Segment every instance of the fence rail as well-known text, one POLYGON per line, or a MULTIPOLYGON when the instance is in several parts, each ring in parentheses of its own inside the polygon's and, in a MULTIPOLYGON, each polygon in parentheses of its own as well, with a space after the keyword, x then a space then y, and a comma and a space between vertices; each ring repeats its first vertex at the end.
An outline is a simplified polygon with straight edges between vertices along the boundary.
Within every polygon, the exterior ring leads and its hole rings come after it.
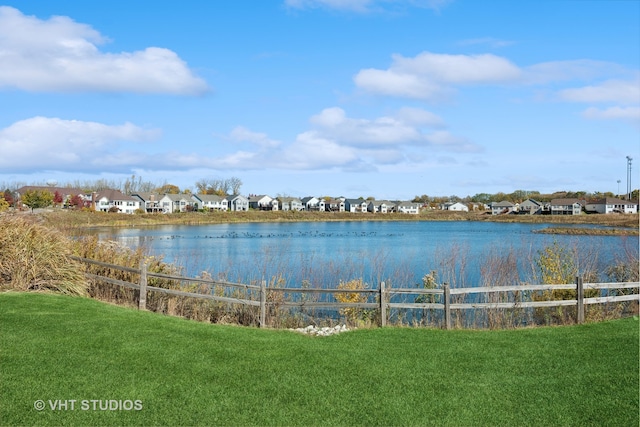
POLYGON ((246 306, 259 307, 259 325, 265 328, 267 308, 329 309, 338 311, 349 308, 379 310, 379 324, 384 327, 387 323, 387 313, 393 309, 403 309, 438 310, 442 311, 445 329, 452 329, 452 319, 451 312, 455 310, 480 310, 540 308, 576 306, 576 323, 584 323, 585 305, 633 301, 640 302, 640 282, 583 283, 581 276, 576 278, 575 284, 550 285, 552 284, 461 288, 451 288, 445 283, 439 288, 434 289, 414 288, 387 288, 383 281, 377 289, 328 289, 268 287, 264 279, 259 285, 254 285, 150 272, 144 262, 138 269, 103 262, 87 258, 73 257, 74 260, 87 264, 135 274, 139 276, 138 284, 91 273, 85 273, 89 279, 140 291, 138 307, 146 310, 147 293, 151 291, 175 296, 205 299, 230 304, 240 304, 246 306), (216 286, 244 291, 245 297, 241 298, 173 289, 147 285, 150 278, 207 285, 211 291, 216 286), (366 299, 374 298, 375 302, 355 302, 292 300, 275 299, 273 295, 298 294, 333 295, 346 293, 362 295, 366 299), (514 301, 470 302, 457 302, 462 295, 512 295, 514 301), (562 290, 567 291, 575 291, 575 298, 526 301, 531 295, 562 290), (391 302, 395 296, 429 296, 436 301, 426 302, 391 302), (593 290, 606 291, 607 295, 594 297, 585 297, 585 290, 593 290), (636 290, 629 294, 617 295, 620 290, 636 290), (608 295, 611 290, 615 295, 608 295), (517 301, 515 295, 521 296, 517 301))

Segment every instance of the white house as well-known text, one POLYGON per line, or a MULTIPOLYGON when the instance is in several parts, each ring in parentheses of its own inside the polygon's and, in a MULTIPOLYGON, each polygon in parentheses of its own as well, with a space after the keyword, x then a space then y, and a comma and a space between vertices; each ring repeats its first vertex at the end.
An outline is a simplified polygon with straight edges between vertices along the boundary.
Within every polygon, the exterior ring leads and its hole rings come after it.
POLYGON ((335 198, 337 199, 332 199, 325 203, 325 210, 333 212, 344 212, 345 210, 345 205, 344 198, 335 198))
POLYGON ((245 197, 241 195, 234 195, 230 196, 229 205, 229 209, 232 211, 249 211, 249 200, 245 197))
POLYGON ((162 209, 163 213, 169 213, 186 212, 189 206, 193 206, 193 201, 189 195, 185 194, 164 194, 160 199, 159 204, 162 209))
POLYGON ((406 201, 398 203, 395 205, 396 212, 410 214, 419 214, 421 205, 421 203, 415 202, 406 201))
POLYGON ((141 209, 148 213, 158 213, 163 211, 160 205, 160 195, 155 193, 143 192, 132 194, 132 197, 139 199, 141 203, 141 209))
POLYGON ((301 199, 301 201, 305 209, 305 210, 310 211, 315 210, 319 210, 319 207, 320 199, 312 196, 308 196, 301 199))
POLYGON ((198 209, 205 209, 211 211, 227 211, 228 209, 229 203, 226 197, 218 196, 220 195, 200 194, 196 194, 191 196, 198 209))
POLYGON ((550 210, 552 215, 577 215, 581 214, 584 201, 577 199, 552 199, 550 203, 550 210))
POLYGON ((305 210, 301 200, 297 198, 293 197, 278 197, 277 199, 280 210, 287 211, 291 210, 292 211, 300 211, 305 210))
POLYGON ((368 202, 367 209, 368 212, 377 213, 389 213, 393 211, 395 204, 389 201, 385 200, 373 200, 368 202))
POLYGON ((515 206, 513 203, 506 201, 502 201, 500 202, 495 202, 491 203, 491 207, 492 215, 507 214, 512 212, 515 210, 515 206))
POLYGON ((250 195, 248 199, 249 208, 257 210, 271 210, 278 211, 278 203, 277 199, 275 199, 267 195, 250 195))
POLYGON ((468 206, 464 204, 459 202, 454 202, 456 203, 446 203, 445 205, 445 209, 451 211, 462 211, 467 212, 469 211, 468 206))
POLYGON ((119 213, 131 214, 135 213, 138 209, 141 209, 141 204, 140 200, 134 197, 125 195, 117 190, 105 190, 94 193, 91 204, 95 203, 95 210, 98 211, 108 212, 112 208, 117 208, 119 213))
POLYGON ((615 198, 606 197, 608 198, 593 200, 586 203, 585 210, 589 212, 595 212, 603 214, 617 213, 634 214, 638 212, 638 204, 633 201, 627 201, 615 198))
POLYGON ((345 211, 347 212, 356 213, 367 212, 368 202, 361 198, 359 199, 345 199, 345 211))

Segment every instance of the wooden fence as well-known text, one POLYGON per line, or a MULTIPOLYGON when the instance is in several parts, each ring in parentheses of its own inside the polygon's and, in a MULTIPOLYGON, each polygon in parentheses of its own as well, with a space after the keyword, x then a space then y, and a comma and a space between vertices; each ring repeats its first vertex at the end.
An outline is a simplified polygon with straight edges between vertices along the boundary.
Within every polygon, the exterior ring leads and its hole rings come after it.
POLYGON ((139 309, 146 309, 148 291, 153 291, 175 296, 206 299, 223 303, 259 307, 259 325, 265 328, 267 308, 274 307, 308 309, 325 309, 338 311, 348 308, 378 310, 380 327, 387 325, 389 309, 416 309, 441 311, 445 329, 452 329, 452 311, 463 310, 528 309, 570 306, 576 306, 575 323, 583 323, 585 319, 585 306, 595 304, 618 303, 628 301, 640 302, 640 282, 592 283, 583 283, 582 277, 576 277, 575 283, 558 285, 522 285, 487 287, 452 288, 445 283, 439 288, 434 289, 414 288, 396 288, 388 287, 382 281, 377 289, 335 289, 267 287, 267 282, 263 279, 259 285, 253 285, 149 272, 144 262, 139 269, 111 264, 85 258, 75 257, 72 258, 83 263, 131 273, 139 276, 139 283, 134 283, 86 272, 87 278, 139 291, 139 309), (191 292, 182 290, 148 286, 150 278, 163 279, 181 283, 198 283, 211 287, 218 286, 243 292, 243 298, 191 292), (534 294, 539 295, 546 291, 575 291, 575 299, 524 300, 534 294), (335 301, 335 296, 340 293, 361 295, 368 302, 343 302, 335 301), (496 294, 503 295, 490 302, 477 298, 472 302, 458 302, 459 297, 496 294), (419 299, 394 301, 404 296, 428 296, 431 302, 414 302, 419 299), (290 295, 289 299, 277 298, 277 302, 268 299, 268 295, 290 295), (598 290, 600 295, 595 297, 585 297, 586 290, 598 290), (315 300, 299 297, 306 294, 325 295, 315 300), (511 294, 511 301, 502 302, 504 295, 511 294), (512 296, 519 295, 519 299, 512 296))

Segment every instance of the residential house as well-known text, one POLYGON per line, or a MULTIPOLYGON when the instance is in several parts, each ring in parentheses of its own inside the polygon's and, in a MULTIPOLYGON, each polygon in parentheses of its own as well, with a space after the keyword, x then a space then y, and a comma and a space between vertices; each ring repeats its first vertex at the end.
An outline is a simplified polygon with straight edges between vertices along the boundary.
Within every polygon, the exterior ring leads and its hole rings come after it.
POLYGON ((325 205, 325 209, 326 211, 335 212, 344 212, 345 210, 345 203, 344 198, 334 198, 336 199, 331 199, 326 202, 325 205))
POLYGON ((361 198, 357 199, 345 199, 345 211, 347 212, 356 213, 367 212, 367 208, 368 204, 364 199, 361 198))
POLYGON ((320 199, 312 196, 308 196, 301 199, 301 201, 303 205, 305 210, 310 211, 315 211, 319 210, 319 205, 320 199))
POLYGON ((249 203, 249 208, 257 210, 271 210, 278 211, 278 203, 277 199, 275 199, 267 195, 250 195, 248 199, 249 203))
POLYGON ((533 199, 528 199, 518 205, 516 210, 520 214, 541 214, 543 210, 544 206, 542 203, 537 201, 533 199))
POLYGON ((277 197, 278 203, 281 210, 286 211, 300 211, 305 210, 301 200, 297 198, 293 197, 277 197))
POLYGON ((163 210, 160 204, 160 195, 155 193, 143 192, 132 194, 132 197, 139 199, 141 203, 141 209, 148 213, 162 213, 163 210))
POLYGON ((583 200, 571 198, 563 198, 559 199, 552 199, 549 205, 551 215, 577 215, 581 214, 583 206, 585 205, 585 201, 583 200))
POLYGON ((444 208, 445 210, 454 211, 459 211, 468 212, 469 210, 468 206, 460 202, 450 202, 444 204, 444 208))
POLYGON ((249 200, 245 197, 241 195, 234 195, 229 197, 229 209, 232 211, 249 211, 249 200))
POLYGON ((226 197, 218 196, 220 195, 200 194, 196 194, 191 196, 195 203, 194 207, 201 209, 212 211, 228 211, 229 203, 226 197))
POLYGON ((162 209, 163 213, 172 213, 185 212, 191 209, 194 203, 190 195, 186 194, 165 194, 160 200, 160 206, 162 209))
POLYGON ((395 203, 395 208, 396 212, 400 213, 413 214, 419 214, 421 206, 421 203, 417 202, 404 201, 395 203))
POLYGON ((138 198, 126 195, 117 190, 103 190, 98 192, 93 193, 92 202, 96 211, 108 212, 113 208, 117 208, 118 212, 128 214, 132 214, 141 208, 141 202, 138 198))
POLYGON ((502 201, 500 202, 493 202, 491 203, 491 207, 492 215, 508 214, 514 211, 516 206, 512 203, 508 201, 502 201))
POLYGON ((390 213, 394 211, 395 205, 394 203, 387 200, 371 200, 367 205, 367 211, 374 213, 390 213))
POLYGON ((638 212, 638 203, 634 201, 623 200, 616 198, 609 197, 588 201, 585 205, 585 210, 589 212, 605 214, 616 213, 629 213, 634 214, 638 212))

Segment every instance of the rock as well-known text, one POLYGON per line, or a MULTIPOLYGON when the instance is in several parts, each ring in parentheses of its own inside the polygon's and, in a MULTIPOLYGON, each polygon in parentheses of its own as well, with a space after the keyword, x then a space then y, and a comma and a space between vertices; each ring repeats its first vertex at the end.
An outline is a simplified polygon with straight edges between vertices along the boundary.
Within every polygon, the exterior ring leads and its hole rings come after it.
POLYGON ((350 331, 344 324, 342 325, 337 325, 333 327, 327 327, 317 328, 316 326, 312 325, 303 328, 299 328, 291 329, 290 330, 301 333, 309 335, 320 336, 328 336, 340 333, 350 331))

